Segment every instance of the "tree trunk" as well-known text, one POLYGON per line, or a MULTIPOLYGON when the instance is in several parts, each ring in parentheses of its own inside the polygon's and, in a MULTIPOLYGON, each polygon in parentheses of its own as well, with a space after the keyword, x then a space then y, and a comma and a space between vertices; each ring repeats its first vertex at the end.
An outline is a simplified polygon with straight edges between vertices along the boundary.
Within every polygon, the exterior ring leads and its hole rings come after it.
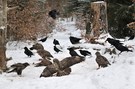
POLYGON ((6 68, 6 39, 7 25, 7 0, 1 0, 0 3, 1 8, 0 9, 0 13, 1 11, 0 16, 0 70, 5 70, 6 68))
POLYGON ((106 2, 102 1, 97 1, 99 2, 92 2, 91 5, 91 26, 92 32, 91 30, 91 35, 95 37, 100 37, 98 36, 102 33, 107 33, 108 32, 108 28, 107 15, 107 9, 106 2))

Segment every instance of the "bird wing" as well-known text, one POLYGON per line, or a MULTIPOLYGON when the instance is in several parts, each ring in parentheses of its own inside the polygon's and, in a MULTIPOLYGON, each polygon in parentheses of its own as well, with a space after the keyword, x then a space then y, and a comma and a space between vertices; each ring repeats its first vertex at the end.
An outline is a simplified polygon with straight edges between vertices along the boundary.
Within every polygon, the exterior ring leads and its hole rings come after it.
POLYGON ((49 51, 45 50, 43 50, 43 55, 47 57, 53 57, 49 51))
POLYGON ((90 55, 92 54, 88 51, 86 51, 87 56, 88 55, 90 55))
POLYGON ((22 65, 22 63, 17 63, 10 66, 11 67, 18 67, 22 65))
POLYGON ((106 57, 102 56, 101 55, 102 59, 102 62, 106 64, 110 64, 106 57))
POLYGON ((97 56, 97 63, 102 64, 110 64, 108 60, 103 56, 99 56, 98 58, 97 56))

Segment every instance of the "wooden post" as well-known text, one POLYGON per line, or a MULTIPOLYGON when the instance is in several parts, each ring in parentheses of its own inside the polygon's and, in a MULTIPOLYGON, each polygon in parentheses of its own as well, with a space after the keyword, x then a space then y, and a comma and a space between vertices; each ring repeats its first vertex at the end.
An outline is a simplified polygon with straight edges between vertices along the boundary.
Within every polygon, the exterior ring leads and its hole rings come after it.
POLYGON ((6 33, 7 27, 6 29, 7 25, 7 13, 6 15, 7 9, 7 0, 0 0, 0 7, 1 5, 0 10, 0 70, 5 70, 6 68, 6 33))
POLYGON ((106 2, 102 1, 98 1, 96 2, 92 2, 91 5, 91 26, 92 32, 91 30, 91 35, 95 37, 99 37, 101 33, 107 33, 108 32, 108 28, 107 15, 107 7, 106 2))

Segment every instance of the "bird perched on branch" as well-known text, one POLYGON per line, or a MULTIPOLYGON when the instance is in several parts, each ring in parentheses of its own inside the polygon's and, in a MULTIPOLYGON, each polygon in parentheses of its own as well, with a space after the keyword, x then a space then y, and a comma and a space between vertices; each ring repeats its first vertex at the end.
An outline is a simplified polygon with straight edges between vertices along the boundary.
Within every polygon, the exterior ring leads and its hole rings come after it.
POLYGON ((46 37, 41 39, 38 41, 45 42, 46 41, 48 37, 46 37))
POLYGON ((83 38, 79 38, 71 36, 69 38, 71 43, 74 44, 80 43, 78 42, 83 38))
POLYGON ((108 58, 106 58, 99 53, 101 52, 97 52, 95 53, 96 57, 96 61, 98 65, 98 69, 101 67, 108 67, 106 66, 111 65, 107 59, 108 58))
POLYGON ((90 52, 86 50, 79 50, 81 55, 86 56, 91 56, 91 52, 90 52))
POLYGON ((24 47, 24 51, 25 50, 24 52, 28 57, 32 57, 30 56, 35 55, 26 47, 24 47))
POLYGON ((8 73, 15 72, 19 75, 21 75, 23 70, 28 66, 29 66, 29 63, 25 62, 26 63, 19 63, 11 65, 11 68, 14 68, 12 70, 7 72, 8 73))

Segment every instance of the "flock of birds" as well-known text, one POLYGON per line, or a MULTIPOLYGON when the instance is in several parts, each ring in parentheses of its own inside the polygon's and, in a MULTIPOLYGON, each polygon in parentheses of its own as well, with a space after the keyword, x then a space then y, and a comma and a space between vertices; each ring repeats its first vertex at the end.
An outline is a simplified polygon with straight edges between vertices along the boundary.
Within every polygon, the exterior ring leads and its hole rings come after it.
MULTIPOLYGON (((51 53, 49 51, 45 50, 42 44, 38 43, 34 44, 29 50, 27 47, 24 47, 24 52, 28 57, 32 57, 34 55, 32 51, 30 50, 35 50, 33 49, 37 50, 37 53, 43 58, 40 63, 39 63, 35 66, 46 66, 51 64, 53 63, 48 60, 52 60, 49 58, 53 58, 53 54, 52 56, 51 53)), ((108 43, 109 43, 115 47, 116 49, 120 51, 121 52, 117 55, 119 55, 123 52, 125 51, 130 52, 134 52, 131 50, 127 48, 129 47, 123 46, 123 43, 122 43, 118 40, 111 38, 107 38, 105 42, 108 41, 108 43)), ((101 55, 100 52, 97 51, 95 54, 96 55, 96 59, 95 59, 98 65, 98 66, 97 70, 98 69, 101 67, 108 67, 106 66, 111 65, 107 59, 107 58, 101 55)), ((29 67, 29 63, 25 62, 26 63, 19 63, 11 65, 10 69, 11 68, 14 68, 6 73, 16 72, 19 75, 21 75, 24 68, 25 69, 28 65, 29 67)), ((84 57, 89 56, 93 56, 90 54, 92 53, 86 50, 79 49, 81 55, 80 55, 75 51, 73 47, 68 48, 66 49, 69 50, 69 55, 70 53, 71 57, 76 56, 82 57, 82 56, 84 57)), ((71 43, 74 44, 78 44, 82 38, 79 38, 71 36, 69 38, 71 43)), ((55 39, 54 40, 53 42, 54 46, 54 51, 58 53, 63 51, 61 51, 61 50, 57 48, 57 45, 60 45, 59 41, 55 39)), ((46 37, 44 38, 39 40, 39 41, 44 42, 46 41, 48 37, 46 37)))
MULTIPOLYGON (((42 44, 38 43, 34 44, 29 50, 27 47, 24 47, 24 52, 28 57, 32 57, 34 55, 32 51, 30 50, 37 50, 37 52, 43 59, 40 60, 42 61, 38 63, 37 62, 36 67, 40 66, 44 66, 51 65, 52 63, 52 62, 48 60, 52 60, 49 58, 53 58, 53 56, 49 51, 45 50, 42 44)), ((122 43, 118 40, 111 38, 107 38, 105 42, 107 41, 118 50, 121 52, 117 55, 119 55, 123 52, 125 51, 129 52, 133 52, 132 50, 128 49, 128 47, 127 46, 123 46, 123 43, 122 43)), ((21 75, 23 70, 28 66, 30 65, 30 64, 26 62, 24 63, 18 63, 11 65, 9 69, 8 71, 7 69, 7 73, 15 72, 19 75, 21 75), (10 70, 11 67, 12 70, 10 70)), ((100 52, 97 51, 95 54, 96 55, 96 59, 95 59, 98 65, 98 66, 97 70, 98 69, 101 67, 108 67, 106 66, 111 65, 107 59, 107 58, 101 55, 100 52)), ((69 50, 69 53, 71 56, 72 57, 76 56, 81 57, 91 56, 92 58, 92 56, 91 52, 90 52, 86 50, 79 49, 79 51, 81 55, 78 54, 73 47, 71 47, 66 49, 69 50)), ((72 44, 77 44, 81 42, 79 41, 83 39, 82 38, 74 37, 75 36, 70 36, 69 39, 72 44)), ((50 11, 49 11, 48 15, 53 19, 56 19, 57 15, 61 14, 56 10, 55 9, 50 11)), ((58 48, 57 47, 58 44, 60 47, 60 44, 58 40, 54 39, 53 43, 54 45, 54 50, 56 53, 63 52, 63 51, 58 48)), ((44 38, 37 41, 45 42, 46 41, 48 37, 46 37, 44 38)), ((127 40, 132 40, 134 39, 134 35, 133 35, 127 40)), ((54 59, 55 61, 55 58, 54 59)))

